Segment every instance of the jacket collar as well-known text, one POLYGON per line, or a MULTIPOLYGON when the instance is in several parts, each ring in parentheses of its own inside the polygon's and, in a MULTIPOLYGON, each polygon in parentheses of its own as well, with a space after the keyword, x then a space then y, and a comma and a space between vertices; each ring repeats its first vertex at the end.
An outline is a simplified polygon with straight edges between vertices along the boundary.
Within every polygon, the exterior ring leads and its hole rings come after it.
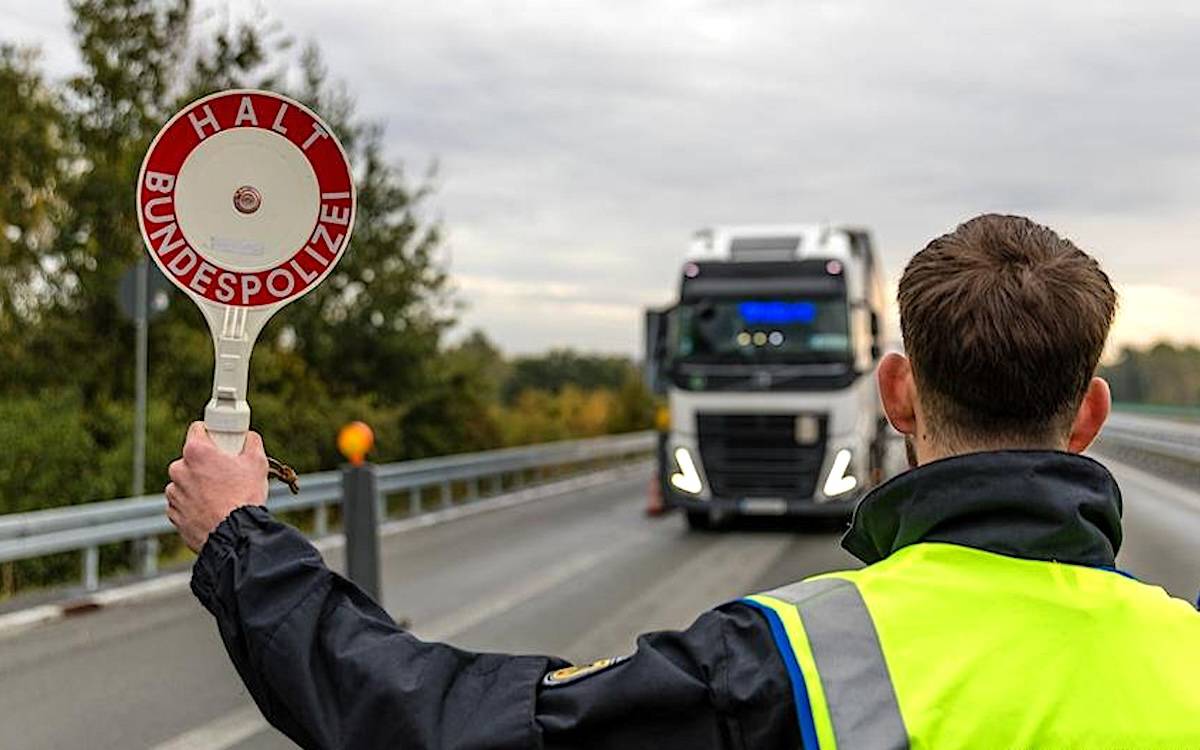
POLYGON ((901 474, 867 494, 856 508, 851 527, 842 540, 843 547, 868 565, 906 546, 922 542, 950 543, 1005 555, 1097 567, 1113 567, 1122 538, 1121 524, 1122 500, 1116 481, 1104 466, 1089 458, 1057 451, 998 451, 962 455, 936 461, 901 474))

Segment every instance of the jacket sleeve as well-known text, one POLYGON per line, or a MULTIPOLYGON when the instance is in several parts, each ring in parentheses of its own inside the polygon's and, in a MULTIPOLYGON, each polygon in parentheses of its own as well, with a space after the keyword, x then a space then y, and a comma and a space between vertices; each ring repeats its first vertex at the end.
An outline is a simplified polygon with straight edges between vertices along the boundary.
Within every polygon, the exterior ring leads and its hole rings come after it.
POLYGON ((398 627, 390 616, 353 584, 329 570, 314 547, 297 531, 272 519, 265 509, 247 506, 234 511, 209 537, 194 567, 192 591, 215 618, 231 660, 267 721, 304 748, 522 748, 542 745, 533 718, 536 687, 546 670, 563 664, 547 658, 470 653, 443 644, 423 642, 398 627))
POLYGON ((544 734, 546 750, 564 750, 568 748, 686 750, 747 750, 800 747, 800 737, 787 671, 777 653, 767 622, 759 613, 737 602, 705 613, 687 630, 651 633, 638 638, 635 652, 603 669, 559 682, 551 675, 540 683, 535 717, 544 734))
POLYGON ((209 537, 194 567, 192 590, 215 618, 231 660, 266 719, 304 748, 487 749, 492 748, 712 750, 747 750, 764 747, 799 747, 799 735, 787 674, 762 615, 736 602, 703 615, 689 629, 642 635, 633 654, 596 669, 567 670, 565 661, 550 657, 471 653, 438 643, 425 643, 399 628, 385 612, 354 585, 328 569, 315 548, 300 533, 273 519, 264 508, 244 507, 234 511, 209 537))

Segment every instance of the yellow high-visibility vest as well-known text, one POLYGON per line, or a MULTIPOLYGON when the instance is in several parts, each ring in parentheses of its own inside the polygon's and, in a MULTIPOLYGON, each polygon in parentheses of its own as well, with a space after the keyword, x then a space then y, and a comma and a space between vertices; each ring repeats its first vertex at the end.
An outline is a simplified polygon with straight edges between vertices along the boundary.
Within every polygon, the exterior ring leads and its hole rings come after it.
POLYGON ((916 543, 900 549, 864 569, 823 575, 744 600, 765 612, 790 675, 805 750, 954 749, 1053 750, 1200 750, 1200 614, 1190 604, 1112 570, 1011 557, 947 543, 916 543))

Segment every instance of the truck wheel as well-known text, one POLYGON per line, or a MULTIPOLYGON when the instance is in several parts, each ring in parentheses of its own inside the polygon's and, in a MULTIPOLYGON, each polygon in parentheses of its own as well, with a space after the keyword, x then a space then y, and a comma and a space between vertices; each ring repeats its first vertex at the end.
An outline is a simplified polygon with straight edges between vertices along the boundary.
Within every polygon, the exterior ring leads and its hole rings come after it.
POLYGON ((712 527, 711 517, 707 511, 688 511, 686 515, 689 528, 696 531, 710 530, 712 527))

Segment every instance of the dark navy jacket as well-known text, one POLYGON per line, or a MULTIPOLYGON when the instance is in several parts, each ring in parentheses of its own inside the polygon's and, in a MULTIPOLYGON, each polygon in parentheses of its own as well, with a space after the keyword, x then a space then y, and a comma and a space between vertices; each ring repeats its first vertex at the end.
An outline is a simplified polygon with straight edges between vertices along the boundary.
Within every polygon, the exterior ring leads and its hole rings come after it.
MULTIPOLYGON (((554 657, 474 653, 420 640, 397 626, 390 616, 351 583, 329 570, 306 538, 255 506, 235 510, 211 535, 195 565, 191 588, 214 617, 233 663, 267 720, 305 748, 449 748, 479 750, 487 748, 655 748, 666 750, 801 748, 801 738, 788 675, 765 619, 756 609, 734 602, 705 613, 688 630, 640 636, 636 651, 623 662, 580 678, 547 685, 546 674, 569 665, 554 657)), ((1120 541, 1121 496, 1110 474, 1096 462, 1075 455, 1042 451, 1008 451, 961 456, 933 463, 899 476, 865 496, 842 545, 869 564, 919 540, 949 542, 1022 557, 1112 568, 1120 541)))

